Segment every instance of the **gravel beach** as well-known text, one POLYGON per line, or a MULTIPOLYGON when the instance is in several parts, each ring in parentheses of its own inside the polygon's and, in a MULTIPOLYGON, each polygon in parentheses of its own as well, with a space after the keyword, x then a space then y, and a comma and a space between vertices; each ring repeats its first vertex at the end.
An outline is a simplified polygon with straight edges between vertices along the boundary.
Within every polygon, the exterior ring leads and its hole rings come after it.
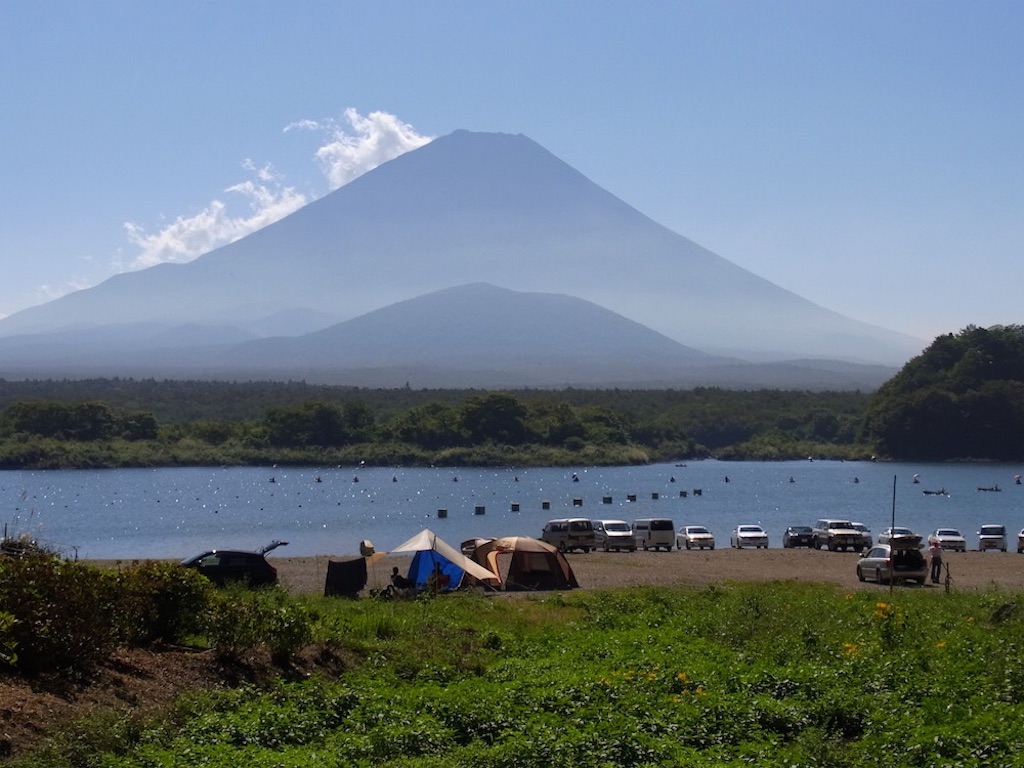
MULTIPOLYGON (((855 571, 858 554, 808 549, 740 549, 720 548, 715 550, 658 552, 598 552, 569 554, 568 558, 582 590, 647 585, 674 585, 701 586, 737 582, 792 580, 831 583, 845 589, 867 588, 887 590, 889 586, 858 582, 855 571)), ((970 551, 965 553, 945 553, 945 563, 949 565, 950 587, 962 590, 981 590, 993 588, 1024 591, 1024 554, 970 551)), ((270 557, 288 591, 298 594, 317 594, 323 591, 328 559, 346 560, 354 556, 321 557, 270 557)), ((384 556, 372 561, 369 567, 367 590, 386 587, 393 566, 397 564, 404 573, 410 557, 384 556)), ((931 590, 941 588, 928 584, 923 588, 931 590)))

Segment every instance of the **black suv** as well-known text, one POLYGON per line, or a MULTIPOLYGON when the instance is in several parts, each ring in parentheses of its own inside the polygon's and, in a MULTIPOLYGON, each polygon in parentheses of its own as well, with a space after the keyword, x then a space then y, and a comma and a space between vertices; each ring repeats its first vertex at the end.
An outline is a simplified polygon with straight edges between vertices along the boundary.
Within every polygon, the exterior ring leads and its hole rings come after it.
POLYGON ((808 547, 814 546, 814 536, 813 529, 809 526, 789 526, 784 532, 782 539, 783 548, 808 547))
POLYGON ((181 565, 195 569, 219 587, 234 583, 242 583, 250 587, 259 587, 277 584, 277 570, 266 561, 265 554, 275 548, 288 543, 283 541, 276 541, 258 551, 222 550, 211 550, 183 560, 181 565))

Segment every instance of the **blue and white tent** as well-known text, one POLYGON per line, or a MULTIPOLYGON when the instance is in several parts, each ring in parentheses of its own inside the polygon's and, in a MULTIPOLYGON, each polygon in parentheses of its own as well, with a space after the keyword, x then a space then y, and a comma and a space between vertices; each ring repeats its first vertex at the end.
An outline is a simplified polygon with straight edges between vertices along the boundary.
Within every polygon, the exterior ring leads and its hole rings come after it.
POLYGON ((407 577, 417 589, 455 590, 460 586, 465 575, 468 574, 484 583, 497 584, 498 580, 493 572, 466 557, 462 553, 445 542, 429 529, 425 529, 418 534, 398 547, 391 550, 391 554, 415 553, 407 577))

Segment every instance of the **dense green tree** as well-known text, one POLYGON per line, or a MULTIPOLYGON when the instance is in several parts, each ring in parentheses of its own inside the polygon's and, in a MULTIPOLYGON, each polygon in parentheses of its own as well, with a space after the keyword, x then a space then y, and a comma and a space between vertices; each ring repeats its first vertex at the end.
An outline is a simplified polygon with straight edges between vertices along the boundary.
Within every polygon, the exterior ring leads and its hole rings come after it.
POLYGON ((461 422, 473 444, 480 444, 489 442, 507 445, 521 445, 527 441, 529 433, 526 425, 527 409, 515 396, 504 393, 493 393, 471 397, 462 407, 461 422))
POLYGON ((345 432, 350 443, 365 442, 373 439, 376 422, 373 410, 363 402, 352 401, 344 403, 341 408, 345 432))
POLYGON ((631 437, 628 423, 624 416, 605 406, 591 406, 581 409, 580 418, 585 428, 586 441, 600 445, 629 443, 631 437))
POLYGON ((344 413, 341 408, 326 403, 310 402, 297 407, 289 408, 273 408, 267 411, 264 421, 266 427, 268 439, 271 445, 286 447, 334 447, 345 445, 349 440, 344 413))
POLYGON ((397 416, 391 424, 390 431, 393 438, 429 450, 437 450, 467 445, 467 437, 462 428, 460 412, 458 408, 439 402, 430 402, 425 404, 411 408, 397 416))
MULTIPOLYGON (((868 453, 858 442, 860 424, 870 396, 861 392, 736 391, 714 388, 687 390, 521 390, 501 393, 461 390, 362 389, 308 385, 301 382, 253 382, 121 380, 0 382, 0 467, 127 466, 349 462, 424 464, 563 464, 583 460, 596 463, 627 463, 706 456, 788 458, 811 455, 853 457, 868 453)), ((1008 422, 991 420, 992 399, 1001 397, 996 391, 978 389, 969 403, 973 411, 997 428, 1008 422)))
POLYGON ((117 417, 116 428, 121 438, 129 441, 151 440, 157 438, 159 431, 159 426, 154 414, 141 412, 136 412, 117 417))
POLYGON ((544 398, 530 402, 527 407, 529 429, 541 444, 552 446, 562 446, 571 440, 573 445, 585 439, 586 429, 578 414, 568 403, 550 398, 544 398))
POLYGON ((912 360, 872 398, 864 419, 863 438, 876 446, 879 453, 899 459, 968 459, 1018 460, 1024 457, 1024 325, 985 328, 970 326, 956 335, 950 334, 939 337, 920 355, 912 360))
POLYGON ((10 421, 14 430, 44 437, 50 437, 78 441, 100 440, 113 436, 117 422, 114 414, 110 407, 103 403, 74 403, 38 402, 17 403, 8 410, 7 417, 10 421))

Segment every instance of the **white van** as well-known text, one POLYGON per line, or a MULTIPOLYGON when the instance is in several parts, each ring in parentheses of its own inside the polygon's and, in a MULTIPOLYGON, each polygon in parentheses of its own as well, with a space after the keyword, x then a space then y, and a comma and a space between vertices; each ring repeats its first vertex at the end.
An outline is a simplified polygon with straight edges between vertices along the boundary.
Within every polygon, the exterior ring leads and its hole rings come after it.
POLYGON ((636 544, 644 550, 664 548, 665 552, 671 550, 675 542, 675 531, 674 522, 667 518, 645 518, 635 520, 633 526, 633 533, 636 544))
POLYGON ((562 518, 548 521, 541 534, 541 540, 555 547, 562 552, 567 552, 573 549, 581 549, 585 554, 596 547, 594 530, 590 519, 582 518, 562 518))
POLYGON ((599 520, 592 520, 595 538, 595 548, 600 548, 606 551, 614 550, 619 551, 624 549, 632 552, 636 550, 637 546, 632 530, 627 522, 620 520, 599 520))

